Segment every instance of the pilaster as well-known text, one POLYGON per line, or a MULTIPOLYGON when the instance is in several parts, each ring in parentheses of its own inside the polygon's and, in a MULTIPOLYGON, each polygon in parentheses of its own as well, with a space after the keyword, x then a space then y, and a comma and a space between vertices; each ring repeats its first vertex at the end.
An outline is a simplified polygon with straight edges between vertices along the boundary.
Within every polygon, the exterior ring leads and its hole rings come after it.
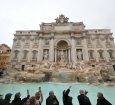
POLYGON ((43 40, 42 35, 43 34, 40 34, 39 41, 39 46, 38 50, 39 48, 38 57, 38 62, 41 62, 43 58, 43 48, 42 45, 43 47, 42 41, 43 43, 42 38, 43 40))
POLYGON ((87 43, 85 33, 83 33, 83 50, 82 48, 83 52, 82 50, 83 56, 83 61, 84 61, 88 62, 89 60, 88 51, 87 47, 87 43))
POLYGON ((54 33, 51 33, 50 46, 49 57, 49 61, 53 62, 54 60, 54 33))
POLYGON ((76 53, 75 42, 74 33, 71 33, 71 54, 72 62, 76 62, 76 53))

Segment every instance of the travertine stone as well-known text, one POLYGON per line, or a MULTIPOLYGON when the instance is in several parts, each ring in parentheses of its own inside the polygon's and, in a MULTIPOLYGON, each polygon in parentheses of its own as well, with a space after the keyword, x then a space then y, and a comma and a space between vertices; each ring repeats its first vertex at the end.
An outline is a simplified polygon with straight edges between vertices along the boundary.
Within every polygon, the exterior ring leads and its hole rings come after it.
POLYGON ((84 26, 83 22, 68 22, 69 18, 68 18, 63 15, 61 15, 55 19, 56 21, 57 22, 46 23, 42 23, 40 26, 40 30, 25 30, 16 31, 13 43, 12 50, 10 58, 10 64, 13 65, 15 64, 16 67, 17 63, 21 68, 23 64, 24 66, 28 65, 28 62, 31 66, 32 64, 36 65, 40 64, 44 62, 44 56, 43 58, 44 52, 44 51, 48 51, 48 57, 47 62, 54 62, 60 64, 70 63, 85 62, 92 62, 92 60, 96 62, 96 63, 101 61, 105 62, 109 62, 113 65, 115 65, 115 47, 112 34, 110 30, 111 29, 85 29, 85 24, 84 26), (24 52, 25 50, 28 51, 27 59, 25 61, 23 58, 24 52), (36 57, 33 61, 32 57, 33 51, 34 50, 38 52, 36 57), (19 52, 18 55, 17 59, 14 59, 15 53, 17 51, 19 52), (93 55, 93 56, 91 59, 89 52, 92 51, 93 55), (103 58, 103 59, 100 58, 100 54, 102 54, 103 58), (110 50, 113 53, 109 53, 110 50), (112 54, 112 57, 110 57, 110 54, 112 54), (35 61, 36 60, 37 61, 33 63, 34 60, 35 61))

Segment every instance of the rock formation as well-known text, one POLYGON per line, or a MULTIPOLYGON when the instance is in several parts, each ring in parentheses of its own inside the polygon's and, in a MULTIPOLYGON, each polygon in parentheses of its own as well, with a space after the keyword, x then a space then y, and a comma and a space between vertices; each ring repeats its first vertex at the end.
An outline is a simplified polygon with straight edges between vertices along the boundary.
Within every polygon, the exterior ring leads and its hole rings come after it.
POLYGON ((115 83, 115 73, 108 65, 104 64, 95 64, 95 66, 93 66, 87 63, 87 64, 82 63, 84 62, 75 63, 63 66, 62 65, 53 63, 46 62, 44 63, 43 63, 34 67, 30 67, 28 66, 24 71, 18 70, 12 70, 11 68, 4 72, 4 78, 1 79, 0 82, 3 82, 7 83, 12 82, 43 82, 47 81, 60 82, 83 82, 87 83, 96 84, 107 82, 111 82, 115 83))

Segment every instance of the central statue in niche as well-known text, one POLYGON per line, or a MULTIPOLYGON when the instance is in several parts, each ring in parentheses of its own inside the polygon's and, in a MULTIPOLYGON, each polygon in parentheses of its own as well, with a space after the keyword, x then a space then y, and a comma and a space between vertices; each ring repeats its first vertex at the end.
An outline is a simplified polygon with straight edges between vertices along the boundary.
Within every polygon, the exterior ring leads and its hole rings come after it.
POLYGON ((60 40, 57 44, 56 53, 57 51, 57 63, 58 63, 62 66, 64 66, 69 60, 69 50, 68 43, 64 40, 60 40))
POLYGON ((62 51, 60 53, 60 62, 65 62, 66 58, 65 60, 65 55, 63 51, 63 48, 62 51))

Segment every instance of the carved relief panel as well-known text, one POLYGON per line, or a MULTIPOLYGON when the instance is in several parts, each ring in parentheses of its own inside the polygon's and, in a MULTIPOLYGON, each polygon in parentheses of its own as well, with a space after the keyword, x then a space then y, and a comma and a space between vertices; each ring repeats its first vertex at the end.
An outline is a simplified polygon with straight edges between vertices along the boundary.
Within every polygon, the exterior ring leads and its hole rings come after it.
POLYGON ((24 48, 29 48, 30 45, 27 41, 24 45, 24 48))
POLYGON ((107 37, 105 44, 107 48, 111 48, 112 46, 111 40, 108 38, 107 37))
POLYGON ((48 46, 50 43, 50 39, 44 39, 44 45, 48 46))
POLYGON ((16 47, 17 49, 21 47, 21 40, 20 39, 16 39, 15 45, 15 49, 16 47))
POLYGON ((30 46, 30 39, 28 38, 31 38, 26 36, 25 39, 26 37, 25 42, 23 47, 25 48, 29 48, 30 46))
POLYGON ((87 46, 88 48, 92 48, 93 47, 92 44, 91 37, 87 37, 86 42, 87 40, 87 46))
POLYGON ((94 51, 93 50, 89 50, 88 52, 89 56, 89 59, 92 60, 94 59, 94 51))
POLYGON ((38 48, 39 44, 39 39, 40 38, 36 37, 33 39, 33 48, 38 48))
POLYGON ((102 47, 101 42, 99 38, 97 38, 96 41, 96 46, 97 48, 101 48, 102 47))
POLYGON ((81 38, 77 38, 76 41, 76 46, 81 46, 82 44, 82 39, 81 38))

